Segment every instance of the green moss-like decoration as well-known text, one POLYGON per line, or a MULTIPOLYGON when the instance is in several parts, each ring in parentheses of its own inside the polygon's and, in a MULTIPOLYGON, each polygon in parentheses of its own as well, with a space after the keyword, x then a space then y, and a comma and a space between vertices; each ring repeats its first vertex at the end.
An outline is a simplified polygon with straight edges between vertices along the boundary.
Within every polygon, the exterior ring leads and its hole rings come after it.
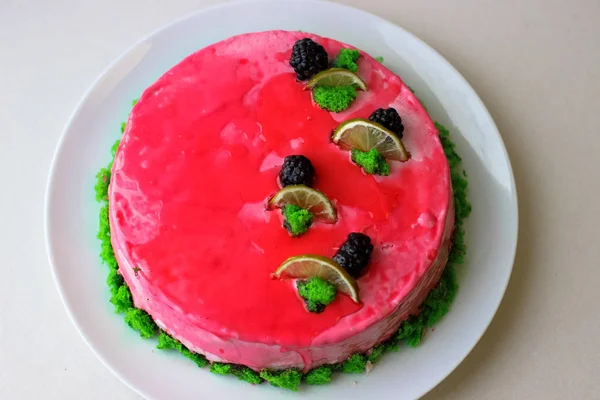
POLYGON ((379 360, 386 350, 386 347, 383 343, 372 348, 370 352, 367 353, 367 360, 373 363, 375 363, 379 360))
POLYGON ((366 356, 362 354, 356 353, 351 356, 345 361, 342 364, 342 371, 348 373, 362 373, 365 369, 367 361, 368 361, 366 356))
POLYGON ((158 342, 157 349, 166 350, 174 350, 179 352, 186 357, 193 361, 199 367, 203 367, 209 364, 208 360, 202 355, 191 351, 187 348, 180 342, 173 338, 163 331, 161 331, 158 337, 158 342))
POLYGON ((288 369, 280 371, 271 371, 266 369, 260 372, 260 377, 264 379, 274 386, 294 391, 297 391, 301 381, 302 374, 299 370, 293 369, 288 369))
POLYGON ((115 291, 112 291, 110 302, 115 306, 115 312, 120 313, 127 312, 128 310, 133 308, 133 303, 131 293, 127 285, 121 282, 121 285, 117 287, 115 291))
POLYGON ((378 175, 385 176, 389 175, 390 170, 386 160, 376 148, 374 148, 367 152, 364 152, 357 149, 351 149, 351 157, 352 161, 362 167, 365 173, 373 175, 374 174, 378 175))
POLYGON ((245 366, 239 365, 233 369, 233 374, 239 379, 247 382, 253 384, 259 384, 263 382, 263 379, 258 372, 255 371, 245 366))
POLYGON ((331 382, 332 378, 332 367, 328 365, 323 365, 325 366, 318 367, 306 373, 303 377, 305 383, 311 385, 322 385, 331 382))
POLYGON ((210 372, 220 375, 226 375, 230 373, 232 369, 232 365, 230 364, 217 362, 213 362, 210 366, 210 372))
MULTIPOLYGON (((213 363, 210 370, 215 373, 226 373, 253 384, 261 383, 263 379, 278 387, 296 391, 302 379, 308 384, 315 385, 325 384, 331 381, 333 372, 338 371, 357 373, 364 371, 367 362, 376 363, 384 353, 398 351, 400 343, 404 342, 410 346, 418 346, 423 336, 424 330, 438 322, 448 311, 458 289, 455 268, 464 262, 466 254, 464 222, 471 212, 471 206, 467 198, 468 184, 465 173, 460 166, 461 158, 456 152, 454 143, 450 139, 450 132, 443 126, 436 123, 442 145, 450 166, 455 206, 455 227, 449 259, 438 285, 431 291, 422 305, 420 313, 403 322, 395 335, 386 341, 376 346, 365 354, 354 354, 342 363, 318 367, 303 375, 300 371, 292 369, 277 371, 264 370, 259 373, 245 366, 233 364, 213 363)), ((134 308, 129 289, 120 273, 110 239, 108 192, 112 163, 112 159, 108 166, 99 171, 95 188, 95 198, 101 203, 98 239, 101 243, 100 259, 109 267, 107 282, 116 311, 125 313, 126 323, 138 331, 142 337, 148 338, 156 335, 158 328, 146 311, 134 308)), ((193 361, 201 368, 210 363, 203 355, 195 353, 186 348, 182 343, 161 331, 158 337, 157 349, 175 350, 193 361)), ((111 148, 113 160, 119 144, 118 139, 111 148)), ((125 131, 125 124, 121 125, 121 132, 125 131)), ((138 101, 134 99, 133 106, 138 101)))
POLYGON ((297 280, 297 286, 298 294, 305 300, 308 311, 316 313, 319 313, 323 311, 326 305, 330 304, 336 298, 336 290, 335 286, 321 278, 316 276, 314 276, 306 280, 297 280))
POLYGON ((263 382, 263 377, 262 379, 259 373, 247 367, 242 365, 223 363, 217 362, 213 362, 210 366, 210 372, 221 375, 233 375, 237 377, 241 380, 245 381, 252 384, 259 384, 263 382))
POLYGON ((356 98, 357 94, 355 86, 318 86, 313 89, 313 99, 321 108, 329 111, 338 112, 346 110, 356 98))
POLYGON ((286 204, 282 211, 284 217, 284 221, 283 225, 293 237, 299 236, 305 233, 311 225, 313 220, 313 214, 309 211, 302 208, 296 205, 290 204, 286 204))
POLYGON ((148 313, 143 310, 135 308, 129 308, 125 314, 125 322, 133 329, 139 332, 140 336, 144 338, 150 338, 156 335, 158 331, 158 327, 148 313))
POLYGON ((358 71, 358 66, 356 62, 360 56, 359 50, 349 49, 341 49, 337 56, 333 62, 333 66, 337 68, 343 68, 355 73, 358 71))

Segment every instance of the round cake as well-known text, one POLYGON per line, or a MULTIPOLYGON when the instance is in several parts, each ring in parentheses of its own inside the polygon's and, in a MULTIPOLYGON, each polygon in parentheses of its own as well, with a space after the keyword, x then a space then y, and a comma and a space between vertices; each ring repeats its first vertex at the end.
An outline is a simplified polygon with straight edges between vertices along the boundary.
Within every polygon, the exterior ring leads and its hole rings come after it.
POLYGON ((361 50, 356 73, 367 86, 344 112, 322 110, 290 64, 293 45, 305 37, 321 45, 332 58, 349 45, 330 39, 300 32, 270 31, 236 36, 205 48, 184 59, 147 88, 131 112, 113 164, 109 190, 111 240, 122 277, 128 285, 136 308, 146 311, 163 331, 211 361, 242 364, 254 370, 295 368, 307 371, 324 364, 339 363, 355 353, 362 353, 389 338, 409 315, 417 313, 425 297, 439 280, 448 258, 454 222, 454 209, 449 167, 435 126, 423 106, 401 79, 376 60, 361 50), (351 232, 364 233, 374 245, 368 268, 357 280, 359 303, 342 293, 320 313, 308 312, 293 279, 275 279, 273 274, 287 258, 307 253, 332 258, 351 232), (401 117, 403 126, 402 143, 411 156, 407 162, 389 161, 389 176, 367 174, 351 160, 350 154, 331 141, 332 132, 346 120, 369 117, 378 108, 394 108, 401 117), (285 230, 282 213, 267 207, 268 200, 281 189, 278 177, 286 156, 303 155, 311 161, 315 172, 313 187, 328 197, 338 214, 335 224, 315 220, 306 233, 295 238, 285 230))

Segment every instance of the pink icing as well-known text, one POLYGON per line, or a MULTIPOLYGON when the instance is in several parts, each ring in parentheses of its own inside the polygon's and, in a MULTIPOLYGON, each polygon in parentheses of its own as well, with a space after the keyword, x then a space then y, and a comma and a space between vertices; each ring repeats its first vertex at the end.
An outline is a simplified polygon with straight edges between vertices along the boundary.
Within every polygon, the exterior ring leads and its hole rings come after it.
POLYGON ((409 313, 414 312, 439 277, 445 264, 454 217, 448 166, 434 126, 426 112, 401 79, 363 52, 359 62, 359 74, 368 84, 369 92, 361 92, 351 108, 340 114, 327 113, 314 104, 287 62, 294 42, 307 35, 322 44, 332 57, 345 45, 333 40, 296 32, 273 31, 237 36, 193 53, 150 86, 133 109, 114 164, 109 194, 112 241, 122 274, 131 289, 136 306, 150 313, 159 326, 191 348, 213 360, 244 364, 256 369, 293 367, 308 368, 342 360, 355 351, 364 351, 388 337, 409 313), (291 281, 272 280, 271 274, 288 256, 309 253, 331 256, 353 230, 368 234, 376 247, 367 273, 358 280, 362 305, 356 304, 342 294, 320 314, 307 313, 291 281), (330 133, 341 120, 367 116, 377 108, 392 106, 401 114, 405 128, 404 144, 413 156, 407 163, 392 162, 390 177, 368 176, 349 160, 349 154, 330 143, 330 133), (310 158, 318 174, 314 186, 328 195, 337 208, 339 220, 333 225, 316 222, 306 235, 292 239, 283 228, 280 212, 265 210, 265 200, 279 189, 276 178, 284 156, 301 153, 310 158))

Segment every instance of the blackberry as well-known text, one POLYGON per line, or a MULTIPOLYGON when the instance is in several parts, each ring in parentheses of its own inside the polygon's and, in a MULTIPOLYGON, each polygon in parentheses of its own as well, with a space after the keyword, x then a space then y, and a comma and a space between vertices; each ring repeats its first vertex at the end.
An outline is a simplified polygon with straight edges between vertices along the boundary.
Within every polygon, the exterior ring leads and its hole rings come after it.
POLYGON ((292 53, 290 59, 290 64, 294 69, 297 75, 297 80, 305 80, 309 79, 316 74, 328 68, 329 64, 327 52, 321 45, 308 38, 303 38, 294 44, 292 53))
POLYGON ((373 251, 374 247, 371 243, 369 236, 361 233, 350 233, 346 240, 336 253, 333 259, 338 263, 354 278, 358 278, 369 263, 370 257, 373 251))
POLYGON ((398 138, 402 138, 403 136, 404 127, 401 119, 398 113, 394 108, 390 108, 386 109, 379 108, 370 115, 369 120, 377 123, 383 126, 396 134, 398 138))
POLYGON ((286 157, 285 157, 283 166, 279 174, 279 178, 281 186, 284 187, 291 185, 298 185, 302 184, 311 187, 314 178, 315 172, 314 168, 310 160, 306 157, 302 155, 291 155, 286 157))

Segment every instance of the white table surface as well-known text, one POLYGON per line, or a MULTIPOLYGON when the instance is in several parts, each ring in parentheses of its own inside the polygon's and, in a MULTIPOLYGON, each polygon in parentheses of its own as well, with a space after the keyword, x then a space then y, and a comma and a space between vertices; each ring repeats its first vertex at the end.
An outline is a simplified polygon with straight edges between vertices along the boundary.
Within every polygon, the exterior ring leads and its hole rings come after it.
MULTIPOLYGON (((465 362, 425 399, 600 399, 600 43, 600 0, 531 0, 346 0, 340 1, 376 13, 412 31, 442 53, 468 79, 488 107, 505 140, 514 168, 520 203, 520 240, 514 272, 505 299, 489 330, 465 362)), ((52 154, 65 122, 87 88, 110 61, 143 36, 170 21, 200 7, 220 3, 216 0, 0 0, 0 168, 3 191, 0 199, 0 399, 136 399, 140 398, 109 372, 88 349, 67 317, 52 281, 44 245, 42 216, 45 185, 52 154)))

